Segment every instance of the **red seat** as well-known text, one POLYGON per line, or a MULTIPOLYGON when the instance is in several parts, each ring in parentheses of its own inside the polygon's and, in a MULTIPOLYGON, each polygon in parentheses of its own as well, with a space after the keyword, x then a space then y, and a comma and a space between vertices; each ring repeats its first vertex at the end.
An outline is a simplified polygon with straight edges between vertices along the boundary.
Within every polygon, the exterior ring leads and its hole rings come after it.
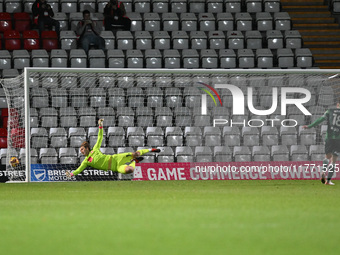
POLYGON ((1 111, 1 118, 8 117, 8 108, 2 108, 1 111))
POLYGON ((7 137, 0 137, 0 148, 7 148, 7 137))
POLYGON ((31 19, 29 14, 25 12, 21 12, 19 13, 15 13, 13 14, 14 20, 14 25, 15 29, 14 30, 21 32, 32 29, 31 28, 31 19))
POLYGON ((0 137, 7 137, 7 129, 5 128, 0 128, 0 137))
POLYGON ((28 30, 23 32, 23 39, 24 49, 29 50, 41 49, 40 48, 40 40, 38 32, 34 30, 28 30))
POLYGON ((2 12, 0 12, 0 32, 3 32, 8 30, 12 30, 12 21, 10 13, 2 12))
POLYGON ((10 51, 14 50, 18 50, 21 49, 21 37, 19 32, 18 31, 10 30, 6 30, 4 33, 5 49, 10 51))
POLYGON ((3 128, 6 128, 7 130, 8 124, 8 117, 3 117, 2 120, 3 128))
POLYGON ((11 130, 11 134, 12 146, 15 148, 24 148, 25 146, 25 129, 23 128, 14 128, 11 130))
POLYGON ((43 31, 41 35, 42 43, 42 48, 48 51, 50 51, 53 49, 59 49, 58 44, 58 37, 56 32, 54 31, 43 31))

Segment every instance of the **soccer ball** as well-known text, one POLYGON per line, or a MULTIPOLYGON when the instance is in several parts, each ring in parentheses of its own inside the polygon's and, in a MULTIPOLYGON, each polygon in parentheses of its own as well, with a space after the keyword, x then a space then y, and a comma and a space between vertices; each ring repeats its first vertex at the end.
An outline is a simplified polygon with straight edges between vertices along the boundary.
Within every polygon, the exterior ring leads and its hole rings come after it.
POLYGON ((19 165, 19 161, 18 158, 13 156, 14 157, 11 157, 10 161, 10 165, 13 167, 15 167, 19 165))

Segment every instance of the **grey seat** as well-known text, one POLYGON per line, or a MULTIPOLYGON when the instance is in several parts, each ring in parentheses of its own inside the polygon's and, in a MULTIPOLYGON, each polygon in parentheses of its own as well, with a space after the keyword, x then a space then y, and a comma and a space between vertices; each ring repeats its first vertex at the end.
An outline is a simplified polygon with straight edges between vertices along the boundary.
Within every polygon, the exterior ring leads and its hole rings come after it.
POLYGON ((237 13, 241 12, 241 0, 226 0, 224 1, 225 5, 226 12, 233 13, 237 13))
POLYGON ((89 66, 91 68, 105 68, 106 66, 106 57, 104 51, 100 49, 90 49, 88 54, 89 66))
POLYGON ((50 146, 56 148, 67 147, 68 144, 67 133, 65 129, 66 128, 50 128, 49 132, 50 146))
POLYGON ((258 146, 260 142, 259 129, 255 127, 251 127, 243 126, 242 129, 243 145, 248 146, 258 146))
POLYGON ((168 13, 169 9, 168 1, 166 0, 152 0, 152 8, 153 12, 158 13, 168 13))
POLYGON ((165 127, 169 127, 173 126, 173 114, 170 108, 168 107, 156 107, 155 110, 156 126, 165 127))
POLYGON ((234 18, 232 14, 227 12, 228 13, 222 12, 221 13, 217 13, 216 18, 217 26, 217 30, 220 31, 233 31, 234 29, 234 18))
POLYGON ((279 135, 278 131, 276 127, 268 126, 262 126, 261 128, 261 132, 262 144, 266 146, 271 146, 280 144, 279 143, 279 135))
POLYGON ((171 47, 171 42, 169 33, 166 31, 156 31, 152 33, 154 34, 153 35, 154 49, 164 50, 166 49, 170 49, 171 47))
POLYGON ((83 142, 86 141, 87 137, 85 130, 83 127, 70 127, 68 131, 68 135, 69 143, 70 147, 80 147, 83 142))
POLYGON ((147 106, 152 107, 162 107, 164 102, 163 103, 164 99, 163 96, 163 92, 160 88, 156 87, 151 87, 146 89, 147 102, 147 106))
POLYGON ((201 50, 200 55, 201 63, 201 67, 209 69, 218 68, 219 59, 217 54, 215 50, 213 49, 204 49, 206 50, 201 50))
MULTIPOLYGON (((146 50, 145 53, 145 64, 146 68, 162 68, 163 66, 163 57, 160 51, 161 50, 156 49, 152 49, 150 50, 146 50)), ((170 42, 170 39, 169 40, 170 42)))
MULTIPOLYGON (((113 50, 108 50, 107 53, 108 67, 111 68, 124 68, 125 66, 125 56, 124 52, 120 49, 117 49, 113 50)), ((121 44, 123 44, 122 42, 121 44)))
POLYGON ((145 106, 145 97, 143 89, 139 87, 133 87, 127 89, 127 94, 128 106, 131 107, 141 107, 145 106))
POLYGON ((286 146, 292 145, 296 145, 297 143, 297 132, 295 127, 289 127, 281 126, 280 131, 280 136, 282 141, 282 145, 288 145, 286 146))
POLYGON ((255 161, 266 162, 271 161, 271 157, 269 148, 266 146, 253 146, 252 149, 252 155, 253 161, 255 161))
POLYGON ((169 13, 162 13, 162 19, 163 31, 178 31, 179 29, 179 18, 177 14, 173 12, 169 13))
POLYGON ((60 35, 61 49, 68 50, 72 49, 76 49, 77 47, 77 36, 75 33, 75 31, 71 31, 67 30, 68 31, 60 31, 60 35))
POLYGON ((277 55, 278 67, 283 68, 291 68, 295 66, 294 63, 294 54, 292 50, 290 49, 285 48, 283 49, 278 49, 277 51, 277 55))
POLYGON ((248 146, 235 146, 233 149, 233 153, 234 161, 237 162, 250 162, 252 157, 251 156, 251 152, 248 146))
POLYGON ((33 88, 31 89, 32 107, 37 108, 48 107, 49 105, 49 95, 46 88, 33 88))
POLYGON ((221 146, 222 144, 221 132, 220 128, 216 127, 204 127, 203 131, 204 141, 205 146, 221 146))
POLYGON ((182 56, 183 68, 199 68, 200 64, 200 60, 198 51, 195 49, 184 49, 182 52, 182 56))
POLYGON ((136 110, 137 126, 145 127, 154 126, 154 114, 153 110, 149 107, 137 107, 136 110))
POLYGON ((48 146, 48 134, 46 128, 40 127, 38 128, 31 128, 31 147, 34 148, 47 148, 48 146))
POLYGON ((144 30, 147 31, 160 31, 161 29, 161 21, 160 17, 158 13, 144 13, 143 17, 144 25, 144 30))
POLYGON ((126 135, 127 137, 128 142, 128 146, 132 147, 137 146, 143 146, 145 145, 144 138, 145 140, 145 135, 144 131, 142 127, 127 127, 126 135))
POLYGON ((227 34, 226 41, 227 39, 228 49, 241 49, 245 48, 244 45, 245 45, 244 40, 244 36, 241 31, 228 31, 227 34))
POLYGON ((195 156, 196 162, 213 162, 213 153, 210 147, 208 146, 196 146, 195 149, 195 156))
POLYGON ((39 152, 39 157, 41 164, 57 164, 58 162, 58 156, 57 152, 55 148, 41 148, 39 152))
MULTIPOLYGON (((128 10, 126 15, 131 21, 131 26, 130 31, 142 31, 143 29, 143 20, 141 14, 142 13, 136 12, 128 12, 128 10)), ((126 2, 124 2, 125 8, 126 6, 126 2)))
POLYGON ((207 48, 208 43, 207 36, 204 31, 191 31, 190 33, 190 37, 191 49, 207 49, 208 47, 207 48))
POLYGON ((32 50, 31 52, 32 66, 35 67, 49 67, 49 56, 46 50, 42 49, 38 49, 36 50, 32 50))
POLYGON ((117 45, 117 49, 122 50, 129 50, 133 49, 134 45, 134 38, 131 32, 129 31, 117 31, 116 34, 117 45))
POLYGON ((249 13, 245 12, 238 12, 240 13, 236 13, 235 16, 236 29, 239 31, 247 31, 252 30, 252 18, 249 13))
POLYGON ((271 147, 271 152, 272 160, 275 161, 289 161, 289 151, 287 146, 285 145, 275 145, 271 147))
POLYGON ((181 13, 180 16, 181 30, 184 31, 197 31, 197 18, 195 14, 193 13, 181 13))
POLYGON ((210 31, 208 32, 208 36, 209 48, 212 49, 225 49, 226 45, 226 39, 224 33, 221 31, 210 31))
POLYGON ((110 49, 115 49, 115 37, 112 31, 102 31, 101 30, 100 35, 105 41, 105 49, 109 50, 110 49))
POLYGON ((175 125, 179 127, 188 126, 192 126, 192 114, 190 108, 186 107, 176 107, 174 108, 175 116, 175 125))
POLYGON ((129 127, 134 126, 135 116, 135 114, 131 107, 120 107, 118 108, 117 108, 118 126, 123 127, 129 127))
POLYGON ((276 12, 280 12, 281 8, 281 1, 279 0, 263 0, 264 7, 264 11, 267 12, 273 13, 276 12))
POLYGON ((59 151, 59 163, 62 164, 76 164, 78 163, 78 159, 77 155, 76 150, 75 148, 60 148, 59 151))
POLYGON ((296 66, 302 68, 311 68, 313 65, 313 58, 311 50, 307 48, 303 48, 299 49, 295 49, 295 56, 296 66))
POLYGON ((196 127, 200 127, 211 126, 212 124, 211 120, 211 116, 209 115, 203 115, 200 108, 194 108, 193 111, 193 116, 194 126, 196 127))
POLYGON ((77 114, 77 113, 74 107, 63 107, 59 109, 59 113, 60 127, 66 127, 64 128, 71 127, 75 127, 78 125, 77 114))
POLYGON ((214 161, 217 162, 231 162, 232 160, 232 152, 228 146, 214 146, 214 161))
POLYGON ((98 108, 97 109, 97 116, 98 118, 102 118, 105 120, 103 124, 104 127, 116 126, 116 121, 115 112, 113 108, 111 107, 100 107, 98 108))
POLYGON ((109 126, 107 135, 108 137, 108 146, 113 147, 126 146, 125 141, 125 132, 123 128, 124 127, 110 127, 109 126))
POLYGON ((164 68, 169 68, 171 69, 176 68, 180 68, 181 66, 181 57, 179 51, 175 49, 171 49, 169 50, 164 50, 163 55, 164 64, 164 68))
POLYGON ((68 1, 64 0, 60 0, 60 3, 59 1, 61 12, 66 13, 72 13, 77 12, 78 6, 77 0, 72 0, 68 1))
POLYGON ((197 127, 185 127, 184 132, 185 142, 186 146, 202 146, 203 144, 203 140, 201 128, 197 127))
POLYGON ((307 147, 304 145, 292 145, 290 148, 290 152, 292 162, 293 161, 308 161, 309 159, 307 147))
POLYGON ((143 68, 144 66, 144 56, 141 50, 137 49, 135 50, 127 50, 126 53, 127 67, 130 68, 143 68))
POLYGON ((245 1, 246 7, 246 9, 248 13, 257 13, 262 11, 262 0, 247 0, 245 1))
POLYGON ((176 147, 175 155, 177 160, 175 161, 180 162, 194 162, 193 153, 192 148, 187 146, 180 146, 176 147))
POLYGON ((288 30, 284 31, 284 39, 286 47, 287 48, 298 49, 302 48, 302 37, 299 31, 297 30, 288 30))
POLYGON ((223 128, 222 135, 223 139, 224 137, 224 145, 231 147, 238 146, 241 144, 241 134, 239 128, 235 126, 232 127, 228 126, 224 126, 223 128))
POLYGON ((71 49, 70 52, 69 58, 70 62, 70 66, 74 68, 86 68, 87 66, 87 56, 84 50, 82 49, 71 49))
POLYGON ((122 88, 111 88, 108 90, 109 102, 109 106, 116 108, 117 107, 122 107, 126 106, 125 92, 124 91, 122 88))
MULTIPOLYGON (((200 31, 215 31, 216 29, 216 24, 214 15, 211 13, 205 13, 199 12, 198 17, 198 26, 200 31)), ((196 1, 198 0, 194 0, 196 1)), ((203 4, 205 4, 204 2, 203 4)))
POLYGON ((291 26, 292 27, 290 15, 289 16, 288 12, 275 12, 273 16, 274 21, 275 25, 275 30, 291 30, 291 26))
POLYGON ((70 90, 69 91, 71 103, 71 106, 74 107, 88 107, 88 95, 87 93, 84 89, 79 88, 70 90))
POLYGON ((188 34, 184 31, 173 31, 172 34, 171 38, 172 44, 172 48, 175 49, 188 49, 189 47, 189 38, 188 34))
POLYGON ((302 126, 299 126, 299 133, 300 144, 308 146, 313 145, 315 144, 317 140, 317 136, 315 128, 307 129, 303 129, 302 126))
POLYGON ((324 149, 324 145, 311 145, 309 148, 309 152, 310 160, 313 161, 321 161, 325 158, 324 149))
POLYGON ((92 107, 83 107, 78 109, 79 121, 79 123, 80 127, 92 127, 96 126, 97 123, 96 118, 96 112, 94 108, 92 107))
POLYGON ((224 9, 223 2, 223 0, 208 0, 206 1, 207 7, 207 12, 210 13, 222 13, 224 9))
POLYGON ((176 13, 186 13, 187 11, 187 3, 186 1, 178 0, 170 0, 171 12, 176 13))
POLYGON ((174 146, 172 147, 179 146, 183 146, 183 133, 180 127, 166 127, 165 129, 165 133, 166 145, 169 146, 174 146))
POLYGON ((51 52, 51 67, 64 67, 64 68, 68 66, 68 55, 66 51, 67 50, 59 49, 53 49, 51 52))
POLYGON ((258 31, 266 31, 273 30, 273 18, 269 12, 257 12, 256 15, 255 19, 258 31))
POLYGON ((236 63, 236 54, 234 50, 232 49, 221 49, 220 51, 219 49, 219 53, 220 67, 223 68, 236 68, 237 64, 236 63))
POLYGON ((270 49, 282 49, 284 45, 283 35, 282 35, 281 31, 277 30, 268 30, 267 32, 266 30, 266 35, 267 47, 270 49))
POLYGON ((149 31, 135 31, 134 37, 135 41, 136 49, 141 50, 145 50, 154 48, 152 46, 152 37, 149 31))
POLYGON ((239 49, 237 52, 239 67, 240 68, 254 68, 255 66, 255 56, 252 50, 250 49, 239 49))
POLYGON ((160 147, 158 148, 162 150, 160 151, 162 152, 158 153, 157 159, 158 163, 170 163, 174 162, 174 153, 171 147, 160 147))
MULTIPOLYGON (((38 154, 36 149, 35 148, 31 148, 30 150, 31 158, 30 157, 31 161, 31 164, 37 164, 38 162, 38 154)), ((19 159, 21 163, 25 165, 26 155, 26 148, 21 148, 19 152, 19 159)), ((2 163, 4 163, 3 161, 2 163)), ((6 161, 7 163, 7 160, 6 161)))
POLYGON ((90 102, 90 107, 106 107, 106 90, 105 92, 104 88, 100 88, 96 87, 98 88, 90 88, 88 91, 89 98, 90 102))
POLYGON ((163 131, 161 127, 147 127, 146 130, 146 145, 151 147, 155 147, 164 146, 164 135, 163 131))
POLYGON ((190 14, 191 13, 204 13, 206 11, 205 8, 205 0, 188 0, 188 5, 190 14))
POLYGON ((135 12, 142 13, 146 13, 150 12, 151 6, 150 0, 137 0, 133 1, 133 3, 135 12))
POLYGON ((51 89, 50 93, 51 95, 51 106, 54 107, 59 107, 57 108, 63 107, 67 107, 68 105, 68 94, 66 89, 62 88, 57 88, 59 89, 51 89))
MULTIPOLYGON (((13 63, 13 67, 16 69, 23 69, 26 67, 30 67, 30 56, 27 50, 13 50, 12 55, 13 63)), ((8 51, 4 50, 0 50, 0 68, 3 69, 10 69, 11 63, 11 57, 8 51)))
POLYGON ((199 90, 199 89, 192 87, 185 87, 183 91, 184 102, 186 107, 194 108, 195 107, 199 107, 201 104, 201 94, 199 90))
POLYGON ((256 51, 255 58, 256 56, 257 67, 262 68, 271 68, 274 66, 273 63, 273 55, 270 49, 257 49, 256 51))
POLYGON ((246 31, 245 34, 246 45, 247 49, 259 49, 263 48, 262 45, 262 36, 260 32, 261 31, 246 31))

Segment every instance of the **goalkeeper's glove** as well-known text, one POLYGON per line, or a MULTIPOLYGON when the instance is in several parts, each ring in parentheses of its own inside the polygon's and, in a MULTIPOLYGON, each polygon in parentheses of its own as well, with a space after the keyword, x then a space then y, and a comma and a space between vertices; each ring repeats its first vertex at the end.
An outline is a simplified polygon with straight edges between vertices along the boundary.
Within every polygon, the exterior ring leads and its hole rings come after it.
POLYGON ((69 179, 73 176, 75 175, 71 172, 67 170, 66 173, 67 178, 69 178, 69 179))
POLYGON ((104 119, 99 119, 98 122, 99 127, 102 127, 103 125, 103 123, 104 119))

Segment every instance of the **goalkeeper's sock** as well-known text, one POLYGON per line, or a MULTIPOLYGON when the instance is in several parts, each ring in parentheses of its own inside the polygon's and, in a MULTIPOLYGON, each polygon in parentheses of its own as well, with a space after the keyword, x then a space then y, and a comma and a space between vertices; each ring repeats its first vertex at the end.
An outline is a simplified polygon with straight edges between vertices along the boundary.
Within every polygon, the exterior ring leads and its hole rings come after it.
POLYGON ((333 164, 330 164, 328 171, 327 180, 328 183, 330 181, 332 177, 334 172, 334 168, 335 168, 333 164))

